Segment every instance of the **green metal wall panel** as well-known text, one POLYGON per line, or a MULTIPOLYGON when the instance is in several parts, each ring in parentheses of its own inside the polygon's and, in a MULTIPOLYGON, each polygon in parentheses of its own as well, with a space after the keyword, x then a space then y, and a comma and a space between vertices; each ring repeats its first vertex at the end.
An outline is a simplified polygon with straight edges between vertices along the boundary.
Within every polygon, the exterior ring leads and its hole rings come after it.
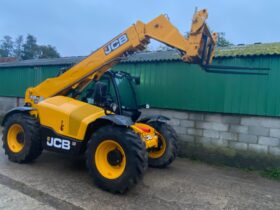
POLYGON ((202 111, 227 113, 278 116, 280 115, 280 89, 278 85, 280 78, 280 56, 263 56, 261 57, 253 57, 231 58, 216 59, 214 64, 223 65, 257 67, 270 67, 269 75, 236 74, 214 73, 210 73, 205 71, 198 66, 176 61, 170 62, 129 63, 116 66, 113 70, 122 70, 131 73, 132 75, 141 77, 141 84, 138 90, 140 104, 149 103, 152 107, 159 108, 168 108, 182 110, 202 111))
POLYGON ((0 96, 19 97, 23 97, 25 93, 25 90, 29 87, 35 86, 47 78, 54 77, 57 73, 63 66, 45 66, 41 67, 18 67, 8 68, 10 67, 0 69, 0 96))
MULTIPOLYGON (((215 64, 221 65, 267 67, 271 69, 268 76, 260 75, 211 73, 207 72, 196 65, 192 65, 177 61, 144 62, 134 63, 121 63, 113 68, 115 71, 120 70, 128 72, 135 76, 141 76, 141 84, 137 89, 139 103, 143 104, 147 103, 156 108, 163 108, 183 110, 214 112, 257 115, 276 116, 280 116, 280 90, 279 86, 280 76, 280 56, 264 56, 228 58, 223 58, 215 59, 215 64)), ((37 85, 42 81, 47 78, 55 76, 60 69, 65 66, 59 66, 25 67, 0 68, 0 96, 12 96, 23 97, 25 92, 26 88, 37 85)))

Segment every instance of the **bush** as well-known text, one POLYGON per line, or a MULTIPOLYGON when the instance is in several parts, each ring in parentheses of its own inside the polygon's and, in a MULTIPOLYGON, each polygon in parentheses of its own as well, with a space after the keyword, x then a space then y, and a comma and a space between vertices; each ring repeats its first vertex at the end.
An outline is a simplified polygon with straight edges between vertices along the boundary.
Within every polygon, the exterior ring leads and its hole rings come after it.
POLYGON ((272 179, 279 180, 280 182, 280 168, 271 168, 273 169, 268 169, 264 170, 261 174, 265 177, 272 179))

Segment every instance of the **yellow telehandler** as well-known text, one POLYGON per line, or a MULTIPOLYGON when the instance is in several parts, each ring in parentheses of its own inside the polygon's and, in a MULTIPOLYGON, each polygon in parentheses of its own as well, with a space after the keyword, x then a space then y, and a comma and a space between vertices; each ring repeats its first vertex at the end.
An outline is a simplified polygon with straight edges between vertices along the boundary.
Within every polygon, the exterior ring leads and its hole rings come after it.
POLYGON ((85 154, 87 167, 96 184, 103 189, 115 193, 124 193, 138 182, 142 176, 147 166, 162 168, 167 166, 176 158, 177 150, 177 139, 175 131, 165 122, 168 118, 158 115, 139 118, 141 114, 138 110, 133 89, 133 83, 139 82, 137 78, 132 77, 126 73, 109 71, 111 67, 132 53, 145 49, 150 39, 154 39, 178 50, 184 62, 207 65, 212 62, 217 37, 216 33, 211 34, 205 22, 208 16, 206 9, 195 12, 190 32, 187 39, 172 25, 166 16, 162 15, 145 24, 139 21, 98 49, 86 58, 63 73, 56 77, 47 79, 37 86, 26 89, 25 105, 11 110, 5 116, 3 122, 3 146, 5 153, 12 162, 25 163, 35 160, 41 153, 43 149, 75 155, 85 154))

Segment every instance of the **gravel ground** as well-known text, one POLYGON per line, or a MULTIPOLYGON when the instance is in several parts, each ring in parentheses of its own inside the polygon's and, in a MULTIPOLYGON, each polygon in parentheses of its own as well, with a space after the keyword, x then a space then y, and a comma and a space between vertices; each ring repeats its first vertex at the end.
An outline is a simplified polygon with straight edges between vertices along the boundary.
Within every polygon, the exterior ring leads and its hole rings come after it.
POLYGON ((1 148, 0 153, 0 209, 44 209, 119 209, 214 209, 280 209, 280 183, 266 179, 255 173, 247 172, 232 168, 212 166, 198 162, 178 158, 169 168, 161 170, 157 169, 148 169, 143 180, 134 188, 125 195, 115 195, 102 191, 94 185, 86 169, 83 158, 76 158, 48 152, 44 152, 40 158, 35 162, 31 164, 16 164, 8 161, 1 148))

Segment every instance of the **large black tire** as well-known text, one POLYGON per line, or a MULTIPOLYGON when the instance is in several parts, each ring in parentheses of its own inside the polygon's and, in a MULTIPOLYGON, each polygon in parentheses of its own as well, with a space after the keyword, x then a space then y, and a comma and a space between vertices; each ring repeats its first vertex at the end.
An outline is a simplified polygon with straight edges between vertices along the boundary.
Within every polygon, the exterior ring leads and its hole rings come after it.
MULTIPOLYGON (((108 125, 101 128, 94 132, 87 145, 86 155, 87 161, 87 167, 97 186, 104 190, 114 193, 120 193, 122 194, 135 185, 142 177, 148 165, 148 158, 146 150, 145 145, 137 134, 131 129, 126 127, 121 127, 112 125, 108 125), (98 168, 96 161, 99 160, 95 157, 98 153, 98 148, 101 148, 102 143, 107 142, 105 141, 111 140, 115 143, 119 144, 123 150, 125 157, 126 161, 124 170, 118 177, 111 179, 102 175, 102 173, 98 168)), ((109 163, 108 154, 106 159, 109 163)), ((109 169, 111 167, 109 164, 109 169)))
POLYGON ((159 168, 164 168, 171 164, 176 158, 177 154, 177 135, 174 129, 169 125, 164 122, 157 121, 153 121, 148 123, 147 124, 153 127, 160 134, 159 137, 159 147, 160 145, 161 147, 162 143, 161 141, 165 141, 165 145, 166 145, 165 149, 162 155, 158 157, 154 158, 151 157, 151 153, 154 151, 157 151, 161 148, 157 148, 153 149, 149 152, 149 156, 148 163, 150 167, 159 168))
POLYGON ((23 113, 17 113, 8 117, 8 118, 4 124, 3 135, 2 142, 3 140, 3 146, 5 153, 11 161, 19 163, 25 163, 30 162, 34 160, 39 157, 42 152, 43 149, 42 144, 40 138, 40 126, 37 120, 33 117, 27 114, 23 113), (8 143, 8 137, 7 137, 9 130, 13 125, 18 125, 22 127, 23 131, 23 148, 18 152, 13 152, 9 146, 8 143))

